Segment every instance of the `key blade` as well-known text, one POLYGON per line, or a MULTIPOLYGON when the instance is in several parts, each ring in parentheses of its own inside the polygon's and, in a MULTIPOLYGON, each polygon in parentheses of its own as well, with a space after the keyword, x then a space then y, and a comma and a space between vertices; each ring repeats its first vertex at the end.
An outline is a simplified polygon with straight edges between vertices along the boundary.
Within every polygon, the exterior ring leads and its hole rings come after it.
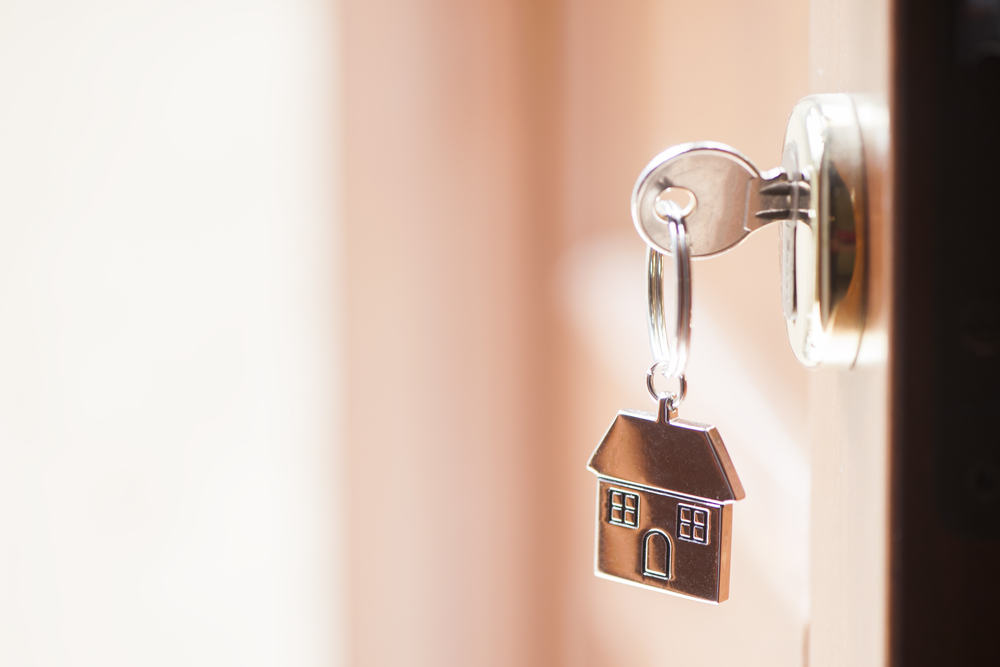
MULTIPOLYGON (((808 220, 809 216, 809 210, 799 209, 794 216, 790 209, 786 208, 780 209, 767 209, 756 212, 755 215, 758 219, 769 222, 784 220, 791 220, 795 219, 804 220, 808 220)), ((754 230, 760 227, 758 225, 754 230)))
POLYGON ((761 186, 758 193, 765 196, 791 196, 793 186, 798 188, 800 195, 804 194, 807 195, 810 193, 810 186, 808 182, 800 181, 794 184, 784 180, 761 186))

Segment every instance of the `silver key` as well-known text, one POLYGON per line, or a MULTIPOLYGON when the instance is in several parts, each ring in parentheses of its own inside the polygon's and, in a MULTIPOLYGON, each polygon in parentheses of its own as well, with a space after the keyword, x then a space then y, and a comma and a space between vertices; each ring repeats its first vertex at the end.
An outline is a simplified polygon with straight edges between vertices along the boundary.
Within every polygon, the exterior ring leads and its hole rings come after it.
POLYGON ((796 174, 794 152, 787 151, 783 166, 762 174, 749 159, 730 146, 714 142, 699 142, 675 146, 656 156, 646 167, 637 179, 632 198, 632 217, 640 236, 651 246, 661 253, 670 255, 670 240, 666 220, 657 212, 664 191, 687 190, 692 198, 685 208, 684 217, 689 237, 691 256, 695 258, 713 256, 735 247, 751 233, 771 222, 808 217, 808 211, 799 211, 799 199, 804 197, 804 205, 808 202, 809 183, 799 177, 788 178, 787 173, 796 174))
MULTIPOLYGON (((676 201, 675 190, 686 191, 690 199, 682 207, 691 258, 709 257, 732 249, 753 232, 773 222, 780 222, 782 303, 790 342, 798 360, 805 366, 852 367, 858 355, 866 310, 867 202, 863 144, 855 101, 847 95, 821 95, 804 98, 794 107, 786 130, 781 167, 763 173, 746 157, 727 145, 711 142, 684 144, 667 150, 654 158, 640 175, 632 194, 632 217, 639 234, 655 251, 670 255, 670 228, 666 219, 676 201)), ((869 104, 867 114, 875 113, 869 104)))

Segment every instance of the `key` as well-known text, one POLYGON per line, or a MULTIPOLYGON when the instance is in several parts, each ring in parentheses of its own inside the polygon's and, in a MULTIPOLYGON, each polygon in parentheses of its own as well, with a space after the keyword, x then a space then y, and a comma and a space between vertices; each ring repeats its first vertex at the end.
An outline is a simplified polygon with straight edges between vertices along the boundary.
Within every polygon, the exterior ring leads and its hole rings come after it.
POLYGON ((762 174, 750 160, 728 145, 711 142, 683 144, 664 151, 648 164, 635 184, 631 203, 632 217, 639 234, 649 246, 662 254, 670 255, 670 213, 680 206, 691 259, 713 256, 731 250, 754 231, 779 221, 781 295, 789 339, 797 359, 805 366, 852 367, 857 358, 865 319, 867 246, 867 179, 864 164, 864 148, 854 99, 845 95, 821 95, 804 98, 794 107, 786 129, 781 166, 762 174))
POLYGON ((809 184, 796 169, 794 151, 786 151, 782 166, 762 174, 750 160, 731 147, 717 142, 698 142, 676 146, 656 156, 639 176, 632 195, 632 217, 640 236, 658 252, 669 255, 670 241, 666 219, 656 212, 664 206, 663 197, 667 191, 688 191, 690 199, 684 211, 692 258, 710 257, 732 249, 753 232, 772 222, 808 219, 809 184))

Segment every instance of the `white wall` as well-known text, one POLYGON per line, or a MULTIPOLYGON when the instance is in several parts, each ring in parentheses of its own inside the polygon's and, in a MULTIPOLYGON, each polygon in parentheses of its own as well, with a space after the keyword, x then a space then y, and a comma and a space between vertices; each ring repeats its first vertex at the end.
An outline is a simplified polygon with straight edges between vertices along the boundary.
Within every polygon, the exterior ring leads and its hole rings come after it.
POLYGON ((335 257, 337 251, 335 14, 324 0, 1 0, 0 16, 0 665, 327 665, 342 662, 337 501, 337 318, 335 257))

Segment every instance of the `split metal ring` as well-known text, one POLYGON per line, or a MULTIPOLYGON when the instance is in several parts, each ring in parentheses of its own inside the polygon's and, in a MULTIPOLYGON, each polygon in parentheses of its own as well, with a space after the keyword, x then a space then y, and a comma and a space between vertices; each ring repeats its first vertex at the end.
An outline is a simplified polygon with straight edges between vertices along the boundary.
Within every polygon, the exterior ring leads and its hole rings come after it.
POLYGON ((660 372, 667 378, 682 377, 687 361, 690 338, 691 306, 691 285, 690 252, 687 232, 680 207, 671 201, 666 201, 663 223, 667 228, 672 259, 675 269, 671 281, 676 289, 676 299, 675 308, 666 309, 664 301, 665 288, 664 255, 647 245, 647 298, 648 304, 647 319, 650 344, 652 353, 660 372), (671 314, 673 322, 667 322, 671 314))
POLYGON ((659 367, 661 362, 656 362, 648 369, 646 381, 647 389, 652 399, 658 402, 664 399, 668 401, 668 407, 671 411, 676 409, 682 403, 686 396, 687 388, 686 380, 684 375, 676 376, 679 382, 679 388, 678 392, 665 392, 661 393, 657 391, 654 385, 654 377, 657 373, 662 375, 662 371, 659 367))

